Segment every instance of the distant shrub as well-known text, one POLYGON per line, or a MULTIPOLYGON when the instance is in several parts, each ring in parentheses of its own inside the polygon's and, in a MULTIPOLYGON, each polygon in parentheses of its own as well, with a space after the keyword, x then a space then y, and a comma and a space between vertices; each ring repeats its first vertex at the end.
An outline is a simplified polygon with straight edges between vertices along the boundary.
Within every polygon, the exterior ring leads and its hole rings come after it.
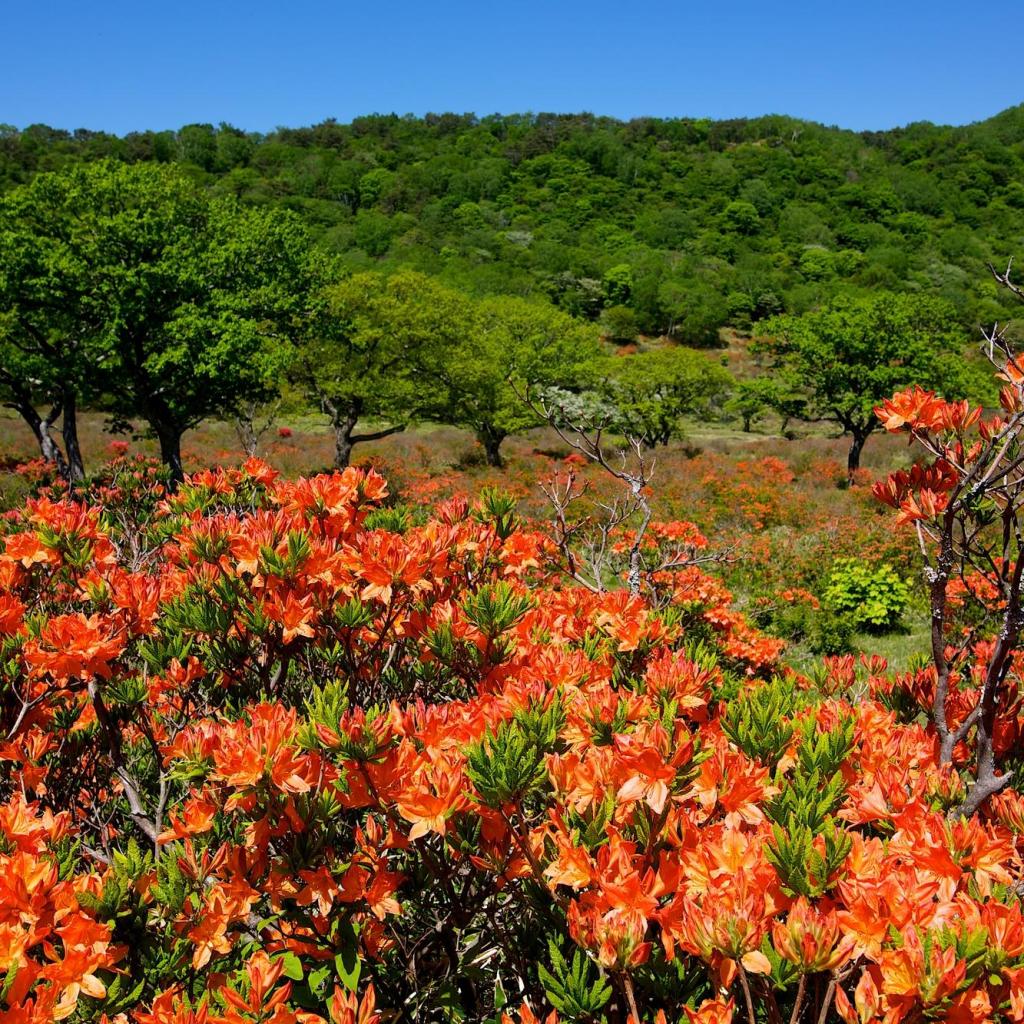
POLYGON ((824 605, 837 615, 849 619, 854 629, 877 633, 890 632, 898 626, 909 599, 909 587, 889 564, 872 567, 860 560, 851 558, 838 561, 834 567, 824 594, 824 605))
POLYGON ((852 618, 838 613, 828 608, 823 608, 814 618, 807 645, 813 653, 824 655, 838 655, 850 653, 855 649, 854 640, 855 626, 852 618))
POLYGON ((765 630, 778 637, 792 641, 801 641, 810 637, 814 631, 820 605, 811 593, 798 588, 787 588, 774 598, 764 597, 757 599, 753 619, 758 628, 765 630))

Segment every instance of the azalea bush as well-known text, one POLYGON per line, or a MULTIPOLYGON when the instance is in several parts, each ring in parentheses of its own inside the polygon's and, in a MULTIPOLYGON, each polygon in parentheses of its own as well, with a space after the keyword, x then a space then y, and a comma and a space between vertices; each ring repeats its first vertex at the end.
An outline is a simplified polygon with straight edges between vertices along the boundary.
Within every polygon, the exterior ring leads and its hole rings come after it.
MULTIPOLYGON (((1024 1020, 1024 921, 1020 907, 1024 805, 1010 779, 965 815, 980 748, 968 729, 947 759, 936 722, 919 714, 936 685, 934 665, 893 673, 881 658, 827 657, 806 677, 783 667, 783 642, 758 631, 736 609, 715 563, 696 564, 708 542, 691 522, 651 522, 648 543, 693 552, 692 560, 656 557, 633 594, 625 587, 635 536, 610 537, 604 582, 582 587, 564 571, 565 544, 522 518, 514 500, 495 490, 424 506, 391 504, 383 475, 359 469, 287 481, 262 462, 192 475, 173 495, 150 465, 124 456, 98 484, 72 492, 44 488, 3 519, 0 558, 0 1008, 4 1021, 125 1021, 140 1024, 373 1024, 378 1021, 625 1022, 1024 1020)), ((1021 724, 1019 702, 999 698, 999 752, 1011 759, 1021 724)), ((976 653, 985 650, 984 621, 949 617, 948 630, 970 629, 976 653)), ((956 689, 956 708, 980 685, 967 665, 956 689)), ((999 692, 1016 692, 1012 661, 999 692)))

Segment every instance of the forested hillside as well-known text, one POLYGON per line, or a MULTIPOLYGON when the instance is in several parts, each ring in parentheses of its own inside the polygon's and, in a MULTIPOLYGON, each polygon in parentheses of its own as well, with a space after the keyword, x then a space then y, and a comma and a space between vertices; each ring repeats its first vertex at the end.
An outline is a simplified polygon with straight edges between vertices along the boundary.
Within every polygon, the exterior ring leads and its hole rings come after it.
POLYGON ((1024 302, 1011 257, 1024 247, 1024 105, 978 125, 859 134, 786 119, 621 122, 584 115, 371 117, 260 136, 206 125, 119 137, 46 128, 0 129, 0 1024, 1024 1024, 1024 358, 1007 316, 1024 302))
POLYGON ((71 132, 42 126, 0 128, 0 186, 6 191, 43 171, 107 157, 126 162, 178 163, 216 193, 299 212, 321 243, 341 255, 350 270, 413 267, 470 293, 545 294, 571 314, 601 321, 608 335, 669 334, 685 344, 713 343, 722 325, 745 329, 774 313, 807 311, 838 294, 884 290, 920 292, 950 300, 966 328, 999 317, 1004 310, 983 266, 1019 251, 1024 230, 1024 106, 977 124, 954 128, 922 123, 887 132, 856 133, 779 116, 729 121, 636 119, 627 123, 591 115, 474 115, 371 116, 260 135, 225 126, 189 125, 175 131, 139 131, 121 137, 84 130, 71 132))

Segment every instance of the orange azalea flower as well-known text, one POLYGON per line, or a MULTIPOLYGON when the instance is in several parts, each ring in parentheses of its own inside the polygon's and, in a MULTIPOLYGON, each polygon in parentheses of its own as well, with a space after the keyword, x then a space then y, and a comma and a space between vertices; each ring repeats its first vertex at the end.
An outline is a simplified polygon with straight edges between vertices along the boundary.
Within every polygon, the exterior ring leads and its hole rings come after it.
POLYGON ((111 663, 124 649, 125 639, 111 622, 99 614, 88 616, 78 613, 50 618, 41 631, 39 640, 27 643, 25 649, 26 661, 39 673, 46 673, 56 679, 76 679, 91 680, 97 677, 109 679, 113 671, 111 663))
POLYGON ((895 520, 897 525, 933 519, 944 511, 948 504, 949 498, 947 494, 938 494, 925 488, 919 491, 916 496, 910 495, 901 503, 899 512, 895 520))
POLYGON ((683 1009, 690 1024, 732 1024, 735 1008, 735 1000, 731 998, 727 1001, 720 999, 706 1000, 695 1010, 684 1005, 683 1009))
POLYGON ((366 988, 361 1001, 357 998, 356 993, 343 991, 340 987, 335 986, 333 995, 329 1003, 329 1012, 333 1024, 377 1024, 381 1016, 376 1010, 376 994, 372 981, 366 988))
POLYGON ((729 986, 735 977, 738 961, 748 972, 769 974, 771 969, 770 963, 760 949, 761 942, 769 926, 764 897, 741 875, 728 881, 722 890, 706 893, 698 900, 684 894, 677 894, 670 905, 657 913, 666 953, 670 959, 674 957, 676 944, 718 969, 723 985, 729 986))
POLYGON ((834 911, 812 906, 804 897, 799 897, 788 913, 785 922, 777 921, 772 925, 772 939, 775 949, 782 957, 798 967, 801 973, 811 973, 834 970, 850 959, 854 946, 854 939, 851 935, 842 936, 834 911))
POLYGON ((199 796, 190 796, 184 805, 180 814, 170 816, 170 827, 159 836, 159 842, 164 843, 188 836, 206 833, 213 828, 215 815, 219 807, 213 801, 199 796))
POLYGON ((578 891, 587 887, 596 879, 596 864, 586 850, 573 844, 563 831, 555 832, 554 841, 558 852, 556 856, 547 866, 544 873, 553 885, 565 885, 578 891))
POLYGON ((193 1005, 187 1000, 179 986, 174 986, 160 993, 154 1000, 149 1013, 138 1010, 133 1011, 133 1018, 140 1024, 209 1024, 209 1009, 207 1001, 204 999, 193 1005))
POLYGON ((454 814, 471 806, 467 793, 467 782, 461 771, 442 763, 436 765, 400 795, 396 802, 396 809, 401 816, 412 824, 408 839, 415 840, 430 832, 445 836, 447 819, 454 814))
POLYGON ((679 767, 689 761, 693 753, 693 744, 683 732, 676 737, 672 758, 667 761, 660 748, 667 745, 667 737, 662 729, 660 737, 652 731, 650 735, 651 743, 640 731, 628 736, 618 735, 614 738, 616 774, 628 776, 618 788, 617 801, 628 804, 642 800, 656 814, 660 815, 664 809, 679 767))
POLYGON ((954 948, 943 949, 936 944, 932 946, 930 958, 926 956, 917 928, 903 932, 903 944, 900 949, 883 951, 880 959, 881 991, 886 1002, 896 1005, 908 1002, 917 1003, 927 1009, 937 1008, 950 1000, 962 988, 966 975, 966 963, 958 959, 954 948))
POLYGON ((291 591, 282 596, 275 595, 264 602, 263 609, 268 618, 280 625, 283 643, 288 644, 298 637, 313 638, 314 632, 312 624, 318 614, 311 606, 311 599, 307 597, 299 599, 291 591))
POLYGON ((881 996, 877 978, 880 973, 877 967, 871 966, 863 971, 855 989, 854 1003, 851 1003, 842 986, 836 986, 834 1005, 836 1010, 847 1024, 868 1024, 877 1020, 881 1006, 881 996))
POLYGON ((0 593, 0 636, 10 636, 22 630, 25 605, 12 594, 0 593))
POLYGON ((18 563, 25 568, 30 568, 34 565, 44 563, 59 564, 60 558, 58 553, 43 544, 35 533, 31 532, 14 533, 5 539, 5 553, 6 557, 18 563))
POLYGON ((245 966, 249 992, 247 998, 243 998, 239 993, 228 987, 220 988, 220 993, 230 1007, 249 1018, 257 1019, 274 1014, 288 999, 293 988, 290 980, 274 991, 275 986, 283 971, 285 965, 282 957, 272 961, 262 949, 250 957, 245 966))
MULTIPOLYGON (((541 1020, 536 1016, 527 1003, 523 1002, 518 1013, 518 1024, 536 1024, 541 1024, 541 1020)), ((543 1024, 558 1024, 559 1018, 557 1011, 552 1010, 544 1020, 543 1024)), ((517 1024, 507 1013, 502 1013, 501 1024, 517 1024)))
POLYGON ((294 709, 285 710, 277 705, 258 705, 249 709, 249 722, 242 721, 223 727, 219 735, 219 744, 213 749, 214 777, 237 789, 254 786, 261 778, 268 777, 279 790, 290 793, 304 793, 309 791, 317 773, 315 757, 301 752, 294 743, 297 727, 297 717, 294 709))
POLYGON ((915 385, 912 389, 898 393, 886 400, 874 410, 887 431, 897 431, 907 427, 913 430, 930 430, 940 422, 945 403, 932 392, 926 391, 915 385))

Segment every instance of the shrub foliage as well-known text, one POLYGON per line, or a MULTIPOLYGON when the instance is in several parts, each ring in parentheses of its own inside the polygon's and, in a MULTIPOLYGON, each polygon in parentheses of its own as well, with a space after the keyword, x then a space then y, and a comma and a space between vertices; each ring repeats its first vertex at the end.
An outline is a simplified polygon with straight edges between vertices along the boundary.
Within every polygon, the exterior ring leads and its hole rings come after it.
MULTIPOLYGON (((388 507, 384 478, 358 469, 288 482, 259 461, 193 475, 172 495, 146 465, 122 458, 92 491, 44 490, 6 517, 0 552, 0 797, 0 1006, 5 1020, 215 1024, 408 1020, 613 1021, 848 1020, 1022 1020, 1024 928, 1019 897, 1024 801, 1006 784, 978 815, 960 816, 973 751, 966 735, 952 762, 941 759, 933 726, 920 723, 930 672, 892 674, 881 659, 827 658, 812 679, 782 667, 780 643, 748 625, 719 581, 694 564, 659 569, 638 593, 573 585, 558 567, 559 548, 495 491, 408 514, 388 507)), ((1001 709, 1000 753, 1015 748, 1021 727, 1016 704, 1001 709)), ((659 523, 654 533, 692 536, 693 526, 659 523)))

